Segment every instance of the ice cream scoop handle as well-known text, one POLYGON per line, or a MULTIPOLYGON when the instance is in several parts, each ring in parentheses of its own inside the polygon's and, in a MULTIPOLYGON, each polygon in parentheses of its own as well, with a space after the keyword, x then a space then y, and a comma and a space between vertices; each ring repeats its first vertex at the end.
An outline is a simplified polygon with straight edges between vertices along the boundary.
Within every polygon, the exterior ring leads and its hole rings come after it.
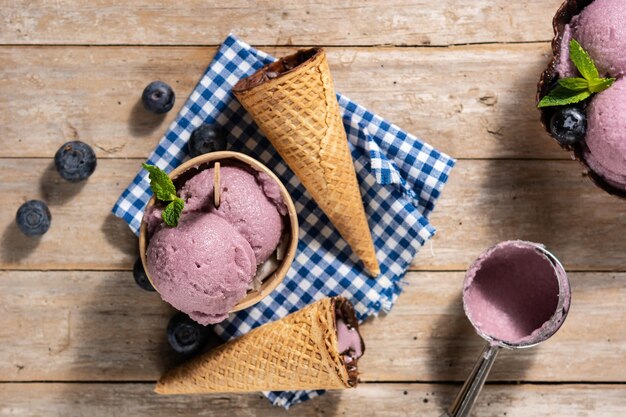
POLYGON ((475 365, 455 399, 453 403, 441 417, 469 417, 475 402, 479 395, 487 378, 491 368, 499 351, 499 347, 487 344, 481 353, 475 365))

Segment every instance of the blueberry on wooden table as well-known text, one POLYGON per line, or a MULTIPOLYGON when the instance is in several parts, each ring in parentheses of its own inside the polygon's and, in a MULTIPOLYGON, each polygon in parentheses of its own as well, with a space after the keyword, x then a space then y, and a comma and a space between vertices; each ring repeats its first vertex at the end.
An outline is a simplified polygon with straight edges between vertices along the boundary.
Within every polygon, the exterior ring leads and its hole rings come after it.
POLYGON ((21 205, 16 214, 16 223, 23 234, 27 236, 37 236, 45 234, 51 225, 51 214, 47 205, 43 201, 37 200, 30 200, 21 205))
POLYGON ((577 107, 564 107, 556 110, 554 114, 552 115, 550 123, 550 132, 561 144, 568 145, 572 145, 580 141, 585 137, 587 126, 587 121, 585 112, 581 109, 577 107))
POLYGON ((79 141, 70 141, 61 146, 55 155, 54 160, 55 166, 60 175, 66 180, 72 182, 78 182, 87 179, 95 170, 97 163, 97 158, 92 148, 86 143, 79 141))
POLYGON ((142 96, 142 102, 145 109, 150 112, 157 114, 161 114, 169 112, 172 108, 175 102, 175 93, 169 85, 161 81, 154 81, 147 85, 143 91, 142 96))
POLYGON ((227 146, 225 134, 223 129, 219 127, 207 124, 203 124, 194 130, 192 133, 188 143, 188 148, 190 156, 193 157, 212 152, 226 150, 227 146))
POLYGON ((141 288, 147 291, 155 291, 155 289, 148 278, 144 268, 140 257, 138 257, 133 267, 133 273, 134 279, 137 285, 141 288))
POLYGON ((170 319, 167 328, 167 339, 173 349, 178 353, 186 355, 192 355, 199 352, 207 343, 211 348, 223 343, 214 332, 212 326, 203 326, 189 318, 186 314, 179 312, 170 319))

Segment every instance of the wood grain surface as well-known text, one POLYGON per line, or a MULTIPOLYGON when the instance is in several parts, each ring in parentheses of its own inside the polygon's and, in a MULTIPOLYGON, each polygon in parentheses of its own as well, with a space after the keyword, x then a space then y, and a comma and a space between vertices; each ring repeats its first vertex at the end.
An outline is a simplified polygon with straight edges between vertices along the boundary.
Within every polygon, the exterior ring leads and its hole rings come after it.
POLYGON ((527 0, 523 1, 485 0, 462 2, 451 0, 432 1, 424 0, 403 0, 391 2, 385 0, 311 1, 302 2, 262 0, 258 1, 232 0, 228 2, 195 0, 182 3, 172 0, 161 1, 139 0, 121 3, 109 0, 90 2, 78 0, 49 1, 43 0, 1 0, 0 5, 2 12, 0 42, 7 44, 67 44, 218 45, 230 31, 261 45, 441 45, 488 42, 528 42, 549 40, 552 36, 550 21, 561 0, 527 0))
MULTIPOLYGON (((0 307, 0 340, 10 341, 0 352, 0 381, 155 381, 162 372, 180 361, 171 351, 165 337, 165 328, 173 310, 154 293, 141 290, 135 284, 130 271, 106 272, 60 271, 49 272, 23 271, 0 271, 0 307)), ((390 314, 368 320, 363 326, 363 336, 367 343, 367 353, 360 362, 361 380, 373 382, 396 381, 462 381, 484 344, 463 315, 461 297, 463 272, 412 272, 407 275, 405 290, 390 314)), ((574 297, 570 317, 554 338, 535 348, 518 351, 503 351, 491 374, 493 381, 580 381, 617 382, 626 380, 626 368, 615 365, 626 355, 626 334, 620 330, 626 320, 626 313, 622 307, 626 302, 625 273, 570 273, 574 297)))
MULTIPOLYGON (((7 93, 0 96, 0 122, 3 126, 3 141, 11 146, 0 147, 0 157, 50 157, 64 141, 78 138, 92 145, 100 158, 144 157, 150 153, 196 83, 214 54, 216 48, 176 47, 149 48, 125 47, 0 47, 0 88, 7 93), (173 85, 178 95, 174 110, 163 117, 146 113, 138 101, 144 87, 154 79, 161 79, 173 85), (55 94, 41 94, 52 90, 55 94)), ((569 158, 543 130, 533 103, 539 75, 549 60, 549 43, 534 44, 480 45, 438 48, 328 48, 328 57, 337 90, 410 132, 457 158, 517 158, 564 159, 569 158)), ((268 47, 267 51, 277 56, 293 52, 293 48, 268 47)))
MULTIPOLYGON (((329 392, 307 404, 296 405, 289 410, 273 407, 260 394, 183 396, 158 396, 152 392, 153 385, 148 383, 95 384, 38 383, 34 384, 3 384, 0 390, 0 415, 36 417, 41 416, 57 417, 78 416, 177 416, 220 417, 243 416, 275 417, 286 416, 318 417, 331 416, 392 417, 438 416, 453 398, 459 386, 438 384, 363 384, 353 390, 329 392)), ((524 384, 515 386, 494 384, 486 386, 478 402, 474 417, 492 417, 496 416, 521 417, 554 415, 575 417, 584 416, 621 416, 623 411, 623 388, 618 385, 589 385, 585 384, 539 385, 524 384)))
MULTIPOLYGON (((581 173, 580 166, 571 161, 504 160, 460 160, 432 215, 432 222, 438 230, 436 237, 423 248, 416 258, 412 268, 423 270, 464 270, 484 249, 502 240, 520 238, 545 243, 570 270, 625 270, 624 257, 626 250, 626 213, 623 202, 596 189, 581 173)), ((50 159, 1 159, 0 176, 12 180, 0 183, 0 192, 13 198, 0 200, 0 269, 88 269, 103 270, 130 269, 137 256, 137 240, 124 223, 110 214, 111 207, 139 168, 141 159, 101 159, 95 172, 85 183, 71 184, 61 179, 55 171, 50 159), (51 229, 38 240, 22 236, 14 222, 15 212, 21 203, 31 198, 41 198, 49 203, 53 219, 51 229)))
POLYGON ((463 314, 460 295, 465 268, 485 249, 501 240, 519 238, 545 243, 568 269, 573 291, 571 314, 555 337, 534 349, 501 352, 473 416, 619 416, 626 405, 626 257, 626 205, 595 188, 578 165, 551 140, 539 124, 534 98, 538 76, 550 58, 551 19, 561 0, 486 1, 424 0, 268 1, 155 1, 0 0, 0 261, 0 417, 9 416, 329 416, 438 416, 453 398, 483 345, 463 314), (259 394, 161 397, 152 393, 153 383, 162 371, 180 361, 165 341, 165 327, 174 311, 154 294, 137 288, 130 271, 137 256, 137 239, 122 221, 110 214, 111 207, 165 131, 229 31, 277 57, 308 45, 325 45, 337 90, 459 160, 430 220, 439 232, 416 256, 403 293, 391 313, 367 321, 362 328, 368 349, 362 360, 362 384, 355 390, 332 392, 287 411, 273 407, 259 394), (76 139, 92 144, 99 158, 95 174, 85 183, 71 184, 59 179, 51 160, 61 143, 76 139), (52 213, 52 227, 43 237, 31 239, 22 236, 13 221, 19 204, 34 197, 47 201, 52 213), (145 85, 159 78, 173 86, 178 97, 173 111, 159 118, 145 113, 138 100, 145 85))

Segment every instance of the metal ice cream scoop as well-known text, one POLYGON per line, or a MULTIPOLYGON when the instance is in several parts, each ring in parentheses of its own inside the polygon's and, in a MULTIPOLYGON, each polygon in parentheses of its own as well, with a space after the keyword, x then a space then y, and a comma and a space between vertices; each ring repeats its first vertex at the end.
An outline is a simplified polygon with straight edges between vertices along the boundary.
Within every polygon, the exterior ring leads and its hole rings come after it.
POLYGON ((463 296, 464 311, 478 334, 488 342, 479 356, 474 367, 451 406, 445 411, 442 417, 465 417, 469 416, 491 369, 500 348, 515 349, 532 347, 551 337, 561 327, 568 313, 571 296, 569 281, 563 267, 556 257, 539 244, 521 241, 509 241, 498 244, 481 255, 468 270, 465 278, 463 296), (536 311, 543 312, 545 319, 537 315, 536 311), (553 274, 548 274, 551 267, 553 274), (545 274, 541 277, 536 275, 545 274))

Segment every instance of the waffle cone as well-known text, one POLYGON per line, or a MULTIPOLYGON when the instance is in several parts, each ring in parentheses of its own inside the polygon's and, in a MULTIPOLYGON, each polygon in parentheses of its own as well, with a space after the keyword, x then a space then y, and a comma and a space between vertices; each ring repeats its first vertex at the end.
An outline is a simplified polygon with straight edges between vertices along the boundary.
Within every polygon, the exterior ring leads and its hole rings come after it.
POLYGON ((371 275, 377 276, 380 272, 370 231, 366 218, 358 183, 324 49, 314 48, 284 58, 263 68, 251 76, 240 81, 232 91, 311 195, 355 253, 361 259, 371 275))
POLYGON ((339 302, 343 311, 349 311, 354 325, 358 328, 351 304, 342 297, 323 299, 282 319, 262 326, 237 339, 231 341, 199 356, 164 374, 158 382, 155 391, 160 394, 186 394, 209 393, 246 392, 276 390, 326 389, 342 389, 356 386, 356 366, 348 368, 339 352, 335 324, 335 308, 339 302))

